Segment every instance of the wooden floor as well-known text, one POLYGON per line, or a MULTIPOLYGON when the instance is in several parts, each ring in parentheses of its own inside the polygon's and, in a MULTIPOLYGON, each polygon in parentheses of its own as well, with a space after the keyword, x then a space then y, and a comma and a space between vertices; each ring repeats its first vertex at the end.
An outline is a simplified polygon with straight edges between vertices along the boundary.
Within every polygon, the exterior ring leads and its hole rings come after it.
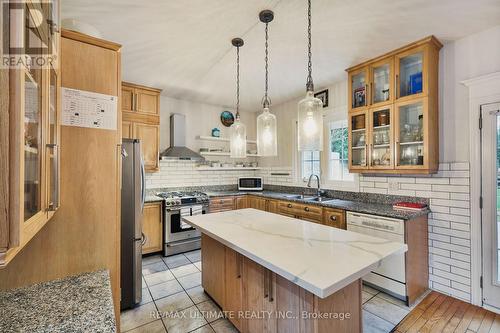
POLYGON ((393 332, 401 333, 408 332, 463 332, 470 333, 474 332, 481 333, 500 333, 500 315, 494 313, 454 298, 433 291, 419 304, 394 328, 393 332))

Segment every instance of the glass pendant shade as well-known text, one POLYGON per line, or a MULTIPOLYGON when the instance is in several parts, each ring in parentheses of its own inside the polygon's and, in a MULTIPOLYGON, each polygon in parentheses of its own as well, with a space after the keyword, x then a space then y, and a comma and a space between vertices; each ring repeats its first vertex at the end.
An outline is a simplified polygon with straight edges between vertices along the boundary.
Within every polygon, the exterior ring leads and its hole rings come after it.
POLYGON ((246 158, 247 156, 246 149, 247 145, 246 132, 246 127, 240 120, 238 116, 232 125, 231 124, 230 131, 230 158, 246 158))
POLYGON ((262 112, 257 118, 257 145, 258 155, 263 156, 277 156, 277 139, 276 116, 270 113, 269 108, 265 107, 262 112))
POLYGON ((323 126, 322 105, 322 101, 314 96, 312 91, 307 91, 305 98, 298 103, 298 151, 323 151, 323 126))

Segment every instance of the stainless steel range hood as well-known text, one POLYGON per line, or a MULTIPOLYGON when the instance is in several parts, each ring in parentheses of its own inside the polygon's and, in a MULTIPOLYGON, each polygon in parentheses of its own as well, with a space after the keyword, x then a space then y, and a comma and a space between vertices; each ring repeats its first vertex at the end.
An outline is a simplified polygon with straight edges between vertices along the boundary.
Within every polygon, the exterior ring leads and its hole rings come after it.
POLYGON ((206 159, 204 157, 190 149, 186 147, 186 120, 185 115, 179 114, 172 114, 170 117, 170 148, 163 151, 159 156, 163 159, 192 160, 198 161, 206 159))

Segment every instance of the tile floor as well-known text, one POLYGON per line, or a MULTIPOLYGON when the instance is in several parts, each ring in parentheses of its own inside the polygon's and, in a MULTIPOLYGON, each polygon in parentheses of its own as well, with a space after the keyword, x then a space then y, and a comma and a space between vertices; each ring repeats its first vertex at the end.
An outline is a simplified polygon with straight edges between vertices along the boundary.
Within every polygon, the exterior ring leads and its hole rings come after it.
MULTIPOLYGON (((139 306, 121 313, 121 332, 140 333, 177 333, 185 333, 189 332, 198 333, 214 332, 218 333, 237 332, 232 324, 218 313, 219 308, 204 293, 201 284, 201 252, 199 250, 165 258, 159 255, 143 258, 143 272, 142 286, 143 300, 139 306), (157 312, 175 314, 168 317, 159 318, 157 312)), ((365 333, 390 332, 410 311, 414 307, 408 307, 401 301, 365 285, 362 292, 363 306, 363 324, 365 333)))

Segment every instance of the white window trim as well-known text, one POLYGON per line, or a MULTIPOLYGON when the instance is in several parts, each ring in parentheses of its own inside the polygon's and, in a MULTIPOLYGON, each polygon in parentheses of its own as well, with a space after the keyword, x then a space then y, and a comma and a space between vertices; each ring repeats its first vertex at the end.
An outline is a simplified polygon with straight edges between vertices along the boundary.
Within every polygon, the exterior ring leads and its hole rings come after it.
POLYGON ((322 154, 321 153, 322 188, 327 189, 347 191, 355 192, 359 192, 359 175, 356 173, 353 174, 353 180, 349 181, 329 180, 329 156, 330 124, 331 122, 347 120, 347 106, 341 106, 330 109, 324 116, 324 137, 324 148, 322 154))
MULTIPOLYGON (((482 274, 482 266, 481 216, 481 211, 479 207, 479 198, 481 194, 481 164, 473 161, 480 161, 480 131, 478 126, 469 126, 470 171, 470 193, 471 211, 470 215, 471 235, 471 303, 478 306, 483 306, 482 301, 482 290, 480 286, 480 278, 482 274)), ((499 101, 500 97, 500 73, 499 71, 460 82, 469 89, 469 124, 477 124, 479 117, 480 105, 499 101)))

